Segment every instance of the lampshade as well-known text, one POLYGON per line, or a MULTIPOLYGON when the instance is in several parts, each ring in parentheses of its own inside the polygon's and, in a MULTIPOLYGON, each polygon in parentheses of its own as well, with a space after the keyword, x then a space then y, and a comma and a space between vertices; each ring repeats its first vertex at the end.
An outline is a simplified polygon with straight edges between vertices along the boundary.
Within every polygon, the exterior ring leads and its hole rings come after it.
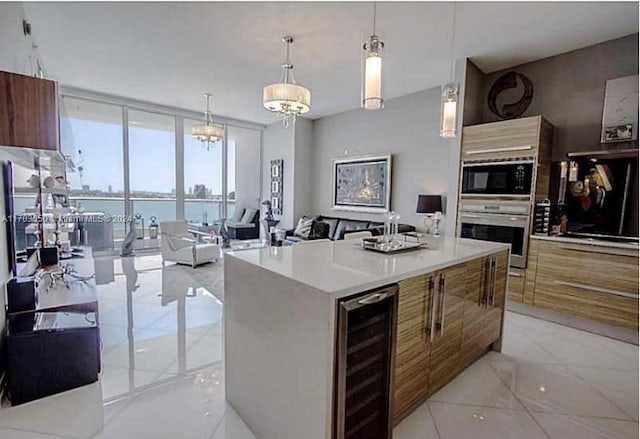
POLYGON ((384 101, 382 94, 382 59, 381 55, 384 44, 380 38, 373 34, 363 46, 365 53, 364 72, 362 96, 362 105, 365 110, 374 110, 383 109, 384 101))
POLYGON ((416 213, 421 214, 432 214, 438 212, 442 212, 442 195, 419 195, 417 203, 416 213))
POLYGON ((444 138, 452 138, 456 137, 457 126, 457 112, 458 86, 454 83, 449 83, 442 87, 441 102, 441 121, 440 136, 444 138))
POLYGON ((295 123, 296 117, 310 111, 311 107, 311 94, 310 90, 303 86, 296 83, 293 74, 293 65, 290 61, 289 57, 290 53, 290 48, 294 40, 292 36, 285 36, 282 40, 286 45, 287 50, 286 60, 282 65, 282 73, 280 79, 277 83, 269 84, 263 88, 263 104, 264 108, 271 112, 278 113, 282 119, 284 126, 288 127, 291 122, 295 123))

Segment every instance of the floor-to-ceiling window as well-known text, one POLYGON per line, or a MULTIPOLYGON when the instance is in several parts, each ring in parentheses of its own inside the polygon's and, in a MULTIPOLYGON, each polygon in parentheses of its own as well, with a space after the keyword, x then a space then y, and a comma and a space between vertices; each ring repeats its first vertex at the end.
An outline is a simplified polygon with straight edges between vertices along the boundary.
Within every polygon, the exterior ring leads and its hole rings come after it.
POLYGON ((193 120, 184 119, 184 184, 185 196, 184 219, 191 223, 204 224, 210 224, 223 218, 223 190, 222 185, 223 163, 223 141, 212 143, 209 147, 191 136, 192 126, 202 122, 193 120))
MULTIPOLYGON (((114 218, 123 218, 125 211, 124 172, 123 165, 123 132, 122 127, 123 107, 68 97, 62 97, 61 138, 63 151, 72 158, 75 164, 75 170, 67 173, 70 203, 86 212, 102 212, 114 218)), ((113 231, 116 238, 123 236, 125 228, 124 221, 113 221, 113 231)))
MULTIPOLYGON (((213 223, 232 216, 237 206, 259 208, 260 188, 261 128, 250 123, 226 124, 227 139, 214 143, 209 149, 191 136, 192 127, 201 121, 196 113, 148 104, 140 104, 123 99, 75 91, 68 96, 63 90, 61 109, 61 138, 64 154, 70 156, 76 164, 76 170, 68 174, 71 204, 91 212, 101 212, 115 218, 139 217, 138 228, 144 220, 144 234, 148 238, 148 227, 152 219, 159 223, 170 220, 184 219, 193 224, 213 223)), ((117 250, 126 233, 126 224, 123 220, 113 222, 113 248, 117 250)))
POLYGON ((176 220, 176 148, 175 117, 135 110, 128 110, 129 138, 129 174, 132 209, 131 213, 135 216, 140 215, 146 229, 153 217, 158 222, 176 220))

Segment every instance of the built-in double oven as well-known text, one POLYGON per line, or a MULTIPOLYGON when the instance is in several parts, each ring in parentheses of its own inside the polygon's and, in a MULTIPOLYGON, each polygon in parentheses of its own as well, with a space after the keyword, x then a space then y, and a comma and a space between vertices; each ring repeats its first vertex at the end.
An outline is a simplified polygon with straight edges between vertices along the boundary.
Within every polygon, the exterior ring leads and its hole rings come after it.
POLYGON ((462 168, 459 209, 458 232, 460 237, 511 244, 511 266, 522 268, 526 267, 527 255, 531 222, 531 200, 534 177, 534 157, 505 159, 500 158, 471 161, 463 161, 462 168))
POLYGON ((526 264, 530 229, 530 210, 529 201, 479 200, 477 201, 462 201, 460 205, 459 224, 460 230, 460 237, 511 244, 511 266, 525 268, 526 264))

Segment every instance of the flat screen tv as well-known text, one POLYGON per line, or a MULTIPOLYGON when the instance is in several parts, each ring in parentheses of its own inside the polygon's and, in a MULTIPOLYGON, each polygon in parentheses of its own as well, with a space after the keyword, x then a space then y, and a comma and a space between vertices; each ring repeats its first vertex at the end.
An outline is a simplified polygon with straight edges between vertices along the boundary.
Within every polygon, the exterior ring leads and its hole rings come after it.
POLYGON ((5 224, 5 229, 7 246, 6 246, 8 266, 7 268, 14 277, 17 273, 17 265, 14 241, 15 233, 14 226, 15 216, 13 198, 13 174, 11 162, 2 162, 3 199, 4 205, 4 216, 3 220, 5 224))

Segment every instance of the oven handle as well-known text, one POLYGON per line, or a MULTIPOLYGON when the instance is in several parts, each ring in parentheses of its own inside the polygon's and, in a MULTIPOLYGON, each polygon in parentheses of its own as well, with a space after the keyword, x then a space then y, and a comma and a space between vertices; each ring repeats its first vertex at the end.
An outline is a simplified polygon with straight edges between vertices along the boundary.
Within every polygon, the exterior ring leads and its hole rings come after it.
POLYGON ((476 155, 490 153, 498 153, 505 152, 520 151, 531 150, 533 146, 531 145, 523 145, 521 146, 507 147, 497 148, 493 148, 478 150, 466 151, 464 155, 476 155))
POLYGON ((533 164, 536 162, 532 159, 523 159, 519 160, 510 160, 506 161, 500 160, 492 160, 482 161, 478 160, 470 161, 463 161, 462 165, 464 169, 465 168, 479 167, 486 166, 510 165, 525 164, 533 164))
POLYGON ((528 228, 529 216, 513 215, 503 214, 485 215, 469 214, 465 213, 460 216, 460 222, 466 222, 474 224, 492 225, 501 226, 519 226, 523 228, 528 228), (465 219, 469 219, 469 221, 465 221, 465 219))

